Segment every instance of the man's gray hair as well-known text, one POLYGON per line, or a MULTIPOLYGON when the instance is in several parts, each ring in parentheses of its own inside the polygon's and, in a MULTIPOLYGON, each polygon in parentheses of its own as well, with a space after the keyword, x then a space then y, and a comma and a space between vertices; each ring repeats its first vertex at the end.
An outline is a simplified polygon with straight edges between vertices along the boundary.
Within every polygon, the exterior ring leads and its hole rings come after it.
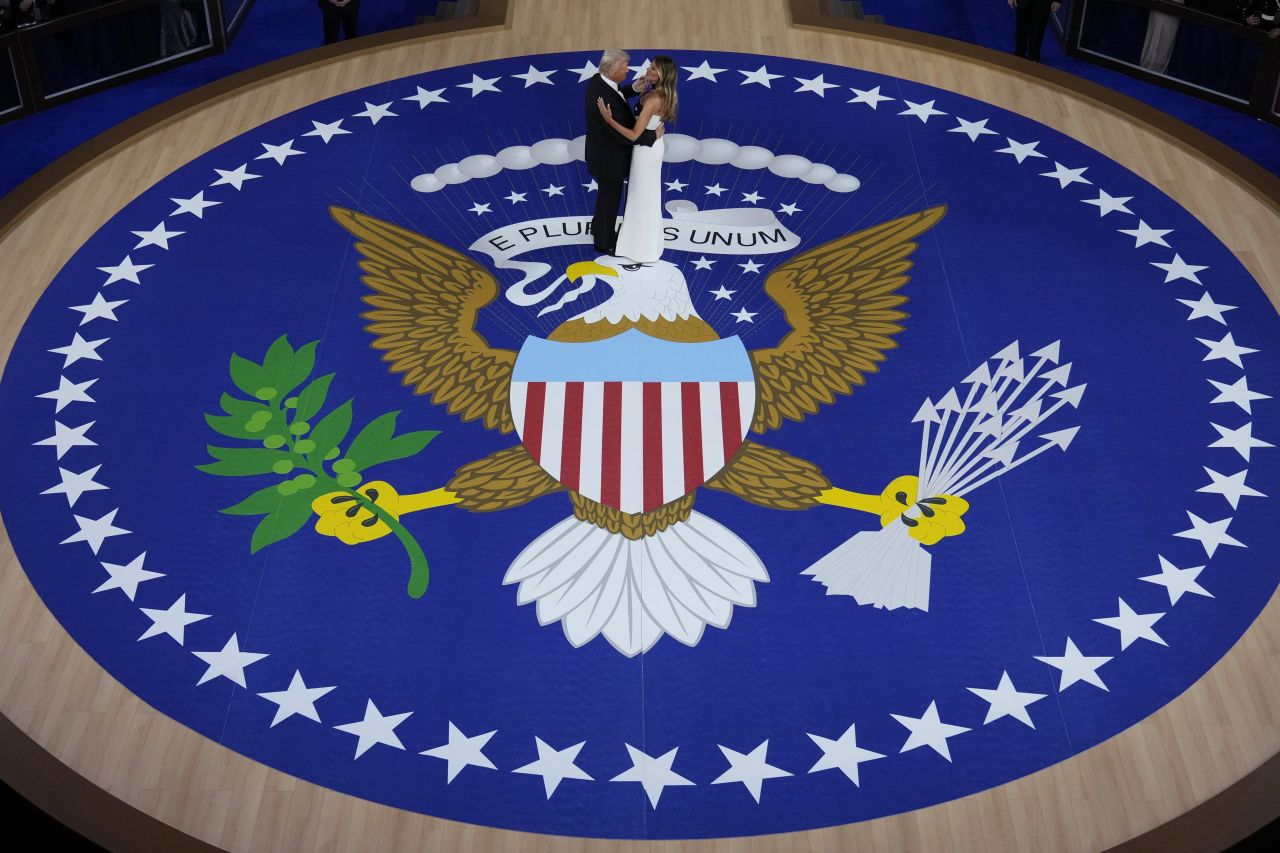
POLYGON ((621 62, 625 62, 629 61, 629 54, 623 50, 615 49, 607 49, 603 53, 598 67, 601 73, 607 73, 617 66, 621 62))

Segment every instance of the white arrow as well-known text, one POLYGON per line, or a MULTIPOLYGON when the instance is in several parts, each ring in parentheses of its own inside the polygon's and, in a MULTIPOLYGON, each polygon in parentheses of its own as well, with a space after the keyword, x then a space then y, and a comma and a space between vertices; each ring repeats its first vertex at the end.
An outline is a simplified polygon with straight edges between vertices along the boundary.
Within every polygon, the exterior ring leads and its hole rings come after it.
POLYGON ((1033 458, 1055 447, 1065 450, 1080 427, 1073 427, 1067 429, 1039 436, 1047 441, 1031 453, 1009 463, 1003 468, 997 470, 970 484, 964 484, 951 493, 958 497, 976 489, 996 478, 1018 467, 1033 458))
POLYGON ((981 364, 962 381, 965 383, 975 383, 984 385, 988 385, 992 382, 992 377, 986 361, 984 360, 981 364))
POLYGON ((1015 340, 1010 344, 995 354, 992 358, 1007 361, 1012 361, 1019 358, 1019 342, 1015 340))
POLYGON ((1030 354, 1030 358, 1041 358, 1046 359, 1055 364, 1058 364, 1060 353, 1060 341, 1054 341, 1054 342, 1030 354))
POLYGON ((940 422, 940 418, 930 399, 926 397, 925 401, 912 419, 912 423, 924 422, 920 452, 920 458, 918 471, 920 480, 925 476, 924 468, 926 461, 926 456, 929 443, 930 429, 931 424, 940 422))

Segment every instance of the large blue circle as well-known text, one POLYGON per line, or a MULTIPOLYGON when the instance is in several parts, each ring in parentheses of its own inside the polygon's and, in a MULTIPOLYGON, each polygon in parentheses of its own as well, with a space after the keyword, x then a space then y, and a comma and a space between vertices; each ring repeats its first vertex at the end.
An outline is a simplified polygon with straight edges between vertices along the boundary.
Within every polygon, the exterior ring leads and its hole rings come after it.
MULTIPOLYGON (((952 93, 857 70, 782 58, 716 53, 673 53, 684 72, 678 132, 807 157, 861 180, 848 194, 767 171, 669 162, 664 175, 703 208, 767 205, 803 242, 751 274, 733 254, 697 270, 693 254, 667 253, 685 271, 699 312, 723 335, 740 334, 749 349, 774 345, 787 327, 761 286, 782 258, 910 211, 944 203, 949 211, 916 251, 900 345, 855 394, 759 440, 819 464, 835 485, 868 493, 915 469, 921 433, 912 415, 1014 339, 1027 352, 1058 340, 1086 397, 1049 428, 1083 427, 1066 452, 1052 451, 973 493, 965 533, 935 546, 930 610, 877 610, 825 591, 799 571, 874 520, 832 507, 781 513, 703 488, 696 508, 744 537, 771 572, 755 604, 689 648, 667 638, 632 660, 598 640, 575 650, 500 583, 508 563, 534 537, 570 513, 560 494, 493 515, 438 508, 407 520, 432 562, 432 587, 421 601, 405 595, 405 553, 390 539, 351 548, 307 530, 250 556, 251 519, 218 513, 270 479, 215 478, 196 469, 218 438, 203 421, 227 390, 230 353, 260 358, 274 338, 319 342, 317 373, 335 372, 332 400, 354 398, 357 423, 401 409, 401 428, 443 431, 422 455, 379 472, 403 492, 437 488, 462 464, 513 443, 411 395, 369 347, 355 248, 327 211, 332 203, 361 210, 460 249, 505 222, 591 212, 582 162, 499 173, 426 194, 413 191, 412 177, 469 156, 581 133, 583 54, 540 55, 447 69, 317 102, 223 144, 158 182, 88 240, 50 285, 22 331, 0 385, 0 437, 7 465, 0 501, 19 559, 50 611, 104 668, 155 708, 231 749, 302 778, 370 800, 455 820, 536 832, 631 838, 682 838, 763 834, 841 824, 923 807, 995 786, 1069 758, 1138 722, 1196 682, 1244 632, 1276 588, 1280 563, 1262 495, 1227 496, 1206 486, 1242 471, 1252 491, 1274 492, 1276 451, 1240 438, 1275 439, 1274 399, 1231 402, 1228 385, 1275 396, 1280 364, 1264 345, 1280 332, 1275 313, 1246 271, 1208 230, 1151 184, 1078 142, 1023 117, 952 93), (664 787, 655 807, 640 785, 611 780, 633 767, 627 744, 655 758, 677 749, 670 770, 693 784, 664 787), (595 781, 567 778, 548 797, 540 776, 511 772, 537 760, 536 737, 560 751, 584 741, 575 764, 595 781), (495 770, 471 764, 447 782, 445 761, 420 754, 446 743, 451 723, 469 737, 497 730, 482 748, 495 770), (371 700, 384 715, 413 713, 394 728, 403 749, 380 743, 353 761, 356 738, 333 727, 361 720, 371 700), (191 652, 219 651, 234 632, 241 648, 268 656, 246 667, 247 690, 222 677, 196 685, 209 667, 191 652), (315 702, 320 724, 297 714, 271 726, 277 705, 259 694, 285 690, 297 670, 309 686, 335 687, 315 702), (968 730, 947 739, 950 760, 928 746, 910 749, 903 717, 920 719, 933 702, 942 721, 968 730), (991 704, 969 689, 993 690, 1006 672, 1018 691, 1045 695, 1026 706, 1033 727, 1009 715, 985 723, 991 704), (884 756, 860 764, 858 780, 814 765, 853 723, 858 746, 884 756), (1111 658, 1095 670, 1106 690, 1081 680, 1060 690, 1060 669, 1036 657, 1063 657, 1068 638, 1087 656, 1111 658), (764 780, 759 803, 740 780, 711 784, 767 739, 767 764, 787 774, 764 780), (137 639, 181 594, 196 614, 182 645, 165 636, 137 639), (102 563, 125 565, 145 552, 145 568, 163 574, 126 593, 107 588, 102 563), (1202 566, 1198 591, 1180 595, 1143 578, 1161 574, 1161 556, 1180 569, 1202 566), (1121 648, 1119 598, 1137 614, 1164 613, 1147 637, 1121 648), (58 471, 83 472, 109 488, 83 492, 69 510, 58 471), (95 552, 76 531, 112 512, 117 529, 95 552), (91 440, 55 458, 54 419, 91 440), (1189 513, 1245 546, 1202 544, 1189 513), (61 375, 91 398, 53 412, 61 375), (158 224, 179 232, 164 249, 132 235, 158 224), (75 334, 104 344, 62 369, 75 334), (96 294, 124 304, 79 326, 96 294), (175 201, 201 193, 217 206, 175 215, 175 201), (150 268, 104 286, 124 257, 150 268), (1190 305, 1205 294, 1228 309, 1218 319, 1190 305), (1173 258, 1204 269, 1165 283, 1173 258), (255 159, 288 139, 301 156, 255 159), (338 121, 349 133, 326 139, 312 124, 338 121), (1167 234, 1138 247, 1139 220, 1167 234), (218 181, 243 163, 258 179, 218 181), (1045 176, 1083 168, 1081 183, 1045 176)), ((499 301, 479 323, 493 344, 517 349, 526 335, 546 335, 558 321, 499 301)), ((588 247, 557 247, 541 256, 554 266, 590 257, 588 247)))

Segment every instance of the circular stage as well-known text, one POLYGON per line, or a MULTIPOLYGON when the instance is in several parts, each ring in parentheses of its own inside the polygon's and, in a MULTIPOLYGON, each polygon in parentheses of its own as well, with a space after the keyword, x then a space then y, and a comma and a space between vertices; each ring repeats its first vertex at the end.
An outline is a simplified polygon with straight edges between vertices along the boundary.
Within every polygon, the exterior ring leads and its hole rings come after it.
POLYGON ((820 31, 805 5, 759 1, 733 21, 701 8, 676 35, 657 19, 532 1, 482 6, 469 32, 383 39, 353 52, 318 51, 171 105, 62 162, 19 193, 2 241, 14 263, 3 381, 4 642, 9 783, 102 844, 164 847, 543 848, 712 839, 733 848, 767 834, 788 850, 856 844, 1093 850, 1126 843, 1179 850, 1220 848, 1272 817, 1278 557, 1268 509, 1276 489, 1277 312, 1276 183, 1170 123, 1155 128, 1063 76, 892 30, 820 31), (603 44, 629 46, 634 75, 664 54, 680 69, 680 113, 662 137, 660 260, 596 252, 591 224, 601 185, 585 166, 584 98, 603 44), (48 793, 69 786, 102 805, 96 817, 64 815, 48 793))

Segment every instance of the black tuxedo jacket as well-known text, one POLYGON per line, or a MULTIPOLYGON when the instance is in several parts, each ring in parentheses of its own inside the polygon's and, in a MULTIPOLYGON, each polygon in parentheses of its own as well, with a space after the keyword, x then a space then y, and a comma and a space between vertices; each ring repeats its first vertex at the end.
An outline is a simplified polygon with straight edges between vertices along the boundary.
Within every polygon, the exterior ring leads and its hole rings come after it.
MULTIPOLYGON (((634 127, 636 118, 627 99, 636 94, 629 83, 615 91, 598 73, 588 81, 586 88, 586 113, 585 158, 589 173, 599 180, 620 181, 626 178, 629 172, 633 143, 620 135, 600 115, 596 100, 603 98, 616 121, 629 128, 634 127)), ((656 138, 656 132, 647 130, 636 140, 635 145, 652 145, 656 138)))

